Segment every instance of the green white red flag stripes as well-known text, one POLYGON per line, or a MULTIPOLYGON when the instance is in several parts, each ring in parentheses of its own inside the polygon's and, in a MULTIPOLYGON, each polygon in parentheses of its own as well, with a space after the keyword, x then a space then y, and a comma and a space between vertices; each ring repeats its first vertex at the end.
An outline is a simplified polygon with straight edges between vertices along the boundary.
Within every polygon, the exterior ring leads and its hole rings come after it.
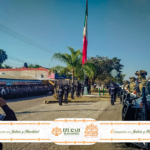
POLYGON ((82 55, 83 53, 82 60, 82 64, 84 64, 87 60, 87 47, 88 43, 87 34, 87 25, 88 11, 88 0, 86 0, 86 5, 85 18, 84 25, 83 38, 83 48, 82 55))

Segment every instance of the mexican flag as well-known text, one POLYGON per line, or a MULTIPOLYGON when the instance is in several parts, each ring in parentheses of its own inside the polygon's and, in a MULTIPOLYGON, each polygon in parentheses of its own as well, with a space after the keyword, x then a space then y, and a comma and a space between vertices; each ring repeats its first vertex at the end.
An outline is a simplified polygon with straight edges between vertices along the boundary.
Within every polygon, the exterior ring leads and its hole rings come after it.
POLYGON ((86 5, 85 18, 84 25, 83 38, 83 49, 82 53, 83 55, 82 60, 82 64, 84 64, 86 62, 87 58, 87 47, 88 43, 87 38, 87 24, 88 10, 88 0, 86 0, 86 5))

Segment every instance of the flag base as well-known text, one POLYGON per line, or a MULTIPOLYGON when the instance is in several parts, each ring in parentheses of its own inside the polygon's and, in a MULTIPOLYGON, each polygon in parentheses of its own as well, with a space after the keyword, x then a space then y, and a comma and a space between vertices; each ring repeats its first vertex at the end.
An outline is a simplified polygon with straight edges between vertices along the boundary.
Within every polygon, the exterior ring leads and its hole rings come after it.
POLYGON ((88 93, 87 86, 84 86, 84 91, 83 95, 88 95, 88 93))

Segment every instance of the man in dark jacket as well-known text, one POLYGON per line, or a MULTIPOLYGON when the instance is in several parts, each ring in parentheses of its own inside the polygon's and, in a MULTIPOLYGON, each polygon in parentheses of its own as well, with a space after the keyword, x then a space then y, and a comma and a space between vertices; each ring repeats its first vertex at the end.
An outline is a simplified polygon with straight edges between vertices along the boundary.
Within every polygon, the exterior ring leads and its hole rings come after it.
POLYGON ((74 87, 75 89, 74 84, 73 82, 70 88, 71 88, 71 98, 74 99, 74 87))
POLYGON ((83 96, 84 94, 84 85, 82 83, 81 88, 81 92, 83 96))
POLYGON ((116 102, 116 100, 117 94, 119 90, 119 86, 115 83, 113 84, 115 88, 115 98, 114 102, 116 102))
POLYGON ((69 87, 67 83, 66 83, 64 87, 64 98, 65 96, 64 102, 67 103, 68 103, 68 99, 69 87))
POLYGON ((60 83, 58 93, 59 103, 60 107, 62 104, 63 94, 64 92, 63 85, 61 84, 60 83))
POLYGON ((79 81, 76 86, 76 96, 79 97, 80 95, 80 88, 79 85, 80 87, 79 83, 79 81))
POLYGON ((109 93, 111 96, 111 105, 114 105, 115 98, 116 88, 114 84, 111 84, 111 85, 109 89, 109 93))

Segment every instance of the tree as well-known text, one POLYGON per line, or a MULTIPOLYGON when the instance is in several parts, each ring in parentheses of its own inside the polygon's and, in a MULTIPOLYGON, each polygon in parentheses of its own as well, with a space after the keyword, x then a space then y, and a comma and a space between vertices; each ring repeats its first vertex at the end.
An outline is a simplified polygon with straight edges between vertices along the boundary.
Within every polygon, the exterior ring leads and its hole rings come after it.
POLYGON ((5 51, 1 49, 0 50, 0 63, 2 64, 8 57, 5 51))
POLYGON ((94 77, 92 79, 92 84, 94 84, 95 80, 100 80, 104 81, 109 75, 112 68, 111 66, 112 62, 112 60, 111 60, 106 57, 102 57, 97 55, 98 56, 94 57, 88 58, 88 62, 89 62, 93 63, 96 67, 96 71, 94 71, 94 77))
MULTIPOLYGON (((110 82, 111 81, 115 82, 116 80, 111 77, 110 72, 114 69, 116 69, 119 73, 123 72, 121 71, 124 66, 121 64, 120 63, 121 59, 119 59, 116 57, 112 58, 114 59, 109 59, 106 57, 102 57, 97 55, 96 57, 92 57, 88 58, 88 62, 92 62, 96 67, 96 71, 94 71, 94 77, 92 79, 92 83, 93 85, 95 81, 99 82, 100 84, 100 81, 110 82)), ((121 76, 117 79, 121 82, 122 81, 122 77, 121 76)))
POLYGON ((116 57, 115 56, 112 60, 113 62, 112 66, 114 70, 115 68, 119 73, 123 72, 121 70, 123 69, 124 65, 120 64, 121 59, 119 59, 116 57))
POLYGON ((5 64, 3 68, 7 69, 11 69, 12 67, 8 65, 5 64))
POLYGON ((0 67, 1 69, 5 67, 1 66, 4 64, 0 63, 0 67))
POLYGON ((49 73, 54 72, 54 73, 65 74, 68 76, 71 74, 72 78, 72 83, 74 83, 74 77, 76 76, 78 79, 83 80, 84 78, 84 73, 88 76, 90 76, 91 77, 93 73, 91 68, 92 64, 88 63, 84 63, 86 64, 82 65, 82 54, 80 49, 75 51, 74 48, 70 47, 68 47, 68 49, 71 53, 72 54, 65 53, 63 54, 59 53, 55 53, 52 58, 52 59, 56 58, 55 59, 59 60, 67 65, 66 66, 66 67, 61 66, 57 66, 53 67, 49 70, 49 73))
POLYGON ((38 68, 41 67, 37 64, 33 65, 34 64, 30 64, 29 63, 28 68, 38 68))
POLYGON ((118 80, 118 83, 122 84, 126 75, 124 74, 120 74, 120 76, 118 80))

